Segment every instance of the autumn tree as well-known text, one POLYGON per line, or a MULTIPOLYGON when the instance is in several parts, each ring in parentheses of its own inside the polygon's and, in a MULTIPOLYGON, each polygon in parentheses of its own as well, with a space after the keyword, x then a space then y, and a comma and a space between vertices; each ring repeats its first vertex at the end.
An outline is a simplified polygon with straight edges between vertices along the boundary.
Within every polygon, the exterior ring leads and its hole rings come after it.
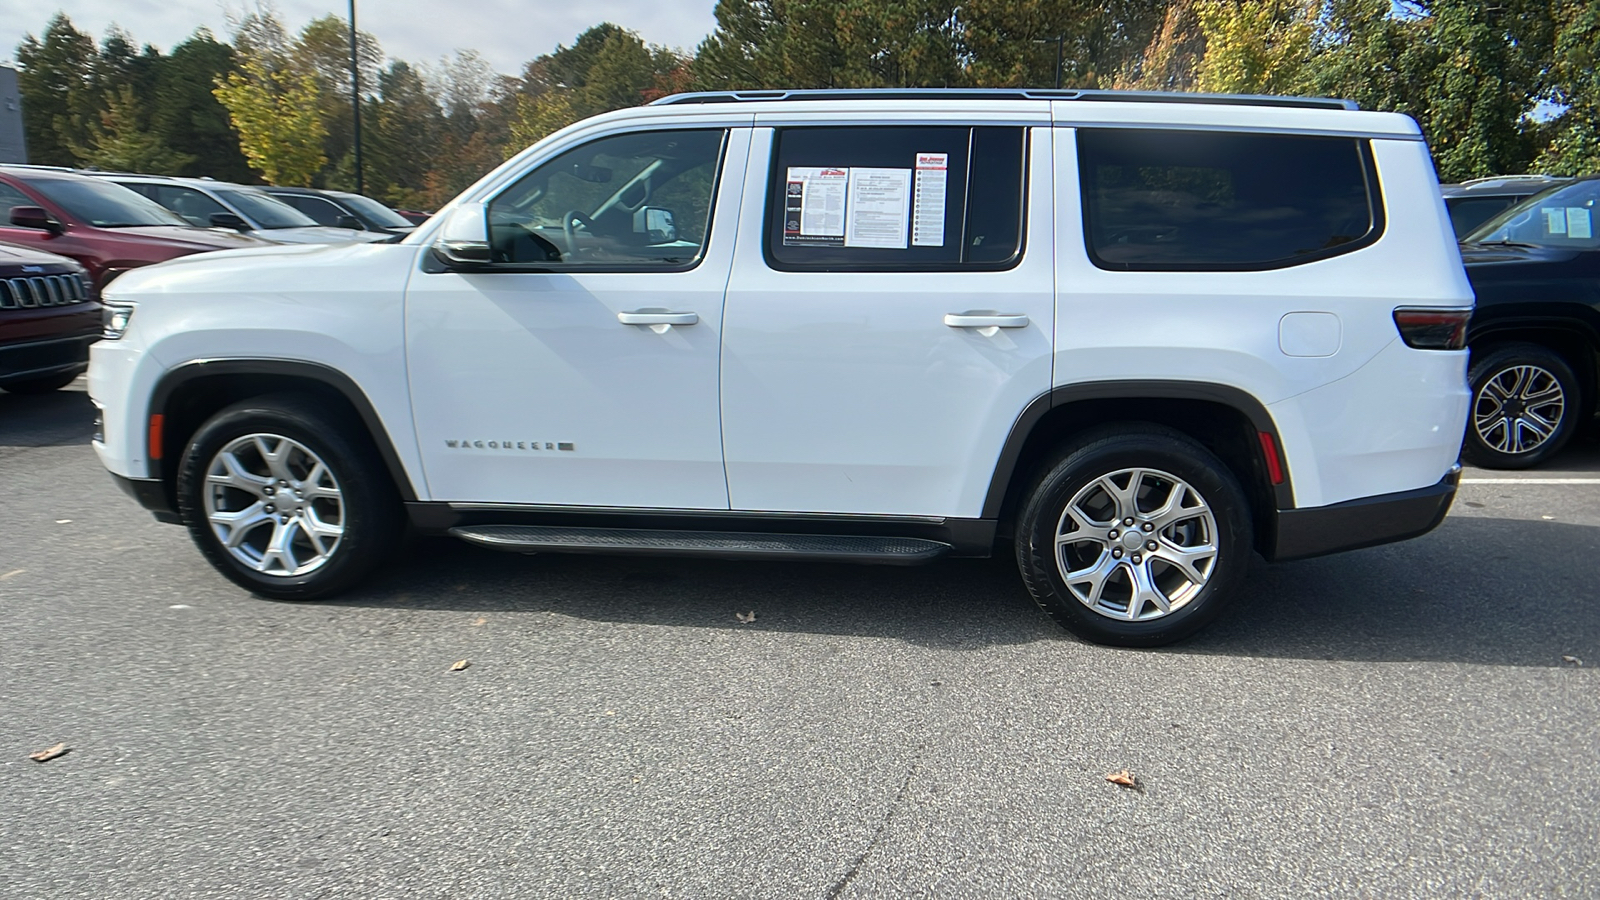
POLYGON ((91 123, 86 128, 87 138, 84 144, 72 144, 70 150, 84 164, 108 170, 167 175, 175 174, 194 160, 195 156, 173 150, 160 135, 144 124, 145 112, 131 84, 124 84, 107 98, 106 108, 99 114, 99 121, 91 123))
POLYGON ((318 105, 320 94, 314 77, 281 63, 277 65, 257 54, 244 59, 240 69, 218 79, 214 94, 229 113, 233 125, 240 136, 241 148, 251 165, 261 173, 270 184, 308 186, 327 160, 321 146, 325 133, 318 105))

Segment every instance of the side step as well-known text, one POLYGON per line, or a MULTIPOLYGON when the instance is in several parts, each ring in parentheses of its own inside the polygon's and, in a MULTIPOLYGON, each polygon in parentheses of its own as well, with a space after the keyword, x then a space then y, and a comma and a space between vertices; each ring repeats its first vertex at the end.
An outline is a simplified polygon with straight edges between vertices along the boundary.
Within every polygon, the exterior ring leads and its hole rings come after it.
POLYGON ((896 565, 917 565, 933 561, 952 550, 949 544, 924 539, 872 536, 784 534, 515 525, 477 525, 451 528, 449 533, 470 542, 496 549, 520 552, 556 552, 588 554, 670 556, 780 560, 810 560, 896 565))

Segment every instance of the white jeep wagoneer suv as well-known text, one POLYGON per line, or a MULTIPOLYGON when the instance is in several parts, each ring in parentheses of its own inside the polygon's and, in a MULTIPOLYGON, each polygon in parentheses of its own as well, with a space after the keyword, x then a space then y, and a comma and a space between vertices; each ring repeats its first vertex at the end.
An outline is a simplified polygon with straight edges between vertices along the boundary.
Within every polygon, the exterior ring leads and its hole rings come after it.
POLYGON ((774 91, 683 95, 589 119, 554 134, 495 170, 399 243, 282 247, 208 254, 132 271, 109 288, 106 337, 93 348, 89 390, 104 419, 94 446, 120 484, 164 521, 182 523, 221 573, 263 597, 314 599, 347 589, 376 567, 408 528, 516 551, 690 555, 907 564, 1014 549, 1024 580, 1045 611, 1079 636, 1112 644, 1151 645, 1183 638, 1211 620, 1240 585, 1251 553, 1287 560, 1410 538, 1435 528, 1451 505, 1467 408, 1465 333, 1472 299, 1426 147, 1412 119, 1327 100, 1015 90, 774 91))

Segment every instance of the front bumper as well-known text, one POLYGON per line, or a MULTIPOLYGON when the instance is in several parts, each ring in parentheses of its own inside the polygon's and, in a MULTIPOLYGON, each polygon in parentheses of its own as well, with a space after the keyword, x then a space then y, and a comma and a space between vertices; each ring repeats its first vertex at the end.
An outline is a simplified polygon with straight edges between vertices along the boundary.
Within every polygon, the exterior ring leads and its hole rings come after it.
POLYGON ((101 337, 97 330, 93 333, 4 345, 0 345, 0 387, 6 381, 45 377, 74 370, 81 372, 88 368, 89 346, 101 337))
POLYGON ((1425 534, 1442 523, 1452 504, 1460 476, 1460 467, 1456 466, 1437 484, 1426 488, 1362 498, 1322 507, 1278 511, 1273 554, 1269 558, 1274 561, 1296 560, 1405 540, 1425 534))
POLYGON ((113 480, 120 489, 152 514, 158 521, 170 524, 182 524, 182 518, 175 509, 163 482, 157 479, 136 479, 110 473, 113 480))

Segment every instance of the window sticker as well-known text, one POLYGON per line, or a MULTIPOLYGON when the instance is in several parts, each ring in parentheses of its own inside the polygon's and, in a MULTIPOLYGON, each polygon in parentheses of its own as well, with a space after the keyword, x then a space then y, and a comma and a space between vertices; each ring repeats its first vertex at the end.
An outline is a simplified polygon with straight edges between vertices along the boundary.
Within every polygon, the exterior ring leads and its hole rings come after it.
POLYGON ((1567 216, 1564 208, 1542 208, 1541 211, 1546 219, 1546 230, 1550 235, 1567 234, 1567 216))
POLYGON ((1568 207, 1565 211, 1567 237, 1575 239, 1589 239, 1593 236, 1591 215, 1589 209, 1582 207, 1568 207))
POLYGON ((929 246, 942 247, 944 243, 944 225, 946 209, 948 158, 948 153, 926 153, 918 152, 916 156, 914 198, 914 210, 912 218, 912 245, 917 246, 929 246))
POLYGON ((844 244, 848 247, 865 247, 889 249, 905 249, 907 245, 907 229, 910 212, 912 169, 858 167, 849 170, 849 198, 844 244))
POLYGON ((790 246, 836 246, 845 244, 845 217, 850 169, 838 167, 791 167, 787 169, 783 244, 790 246))

